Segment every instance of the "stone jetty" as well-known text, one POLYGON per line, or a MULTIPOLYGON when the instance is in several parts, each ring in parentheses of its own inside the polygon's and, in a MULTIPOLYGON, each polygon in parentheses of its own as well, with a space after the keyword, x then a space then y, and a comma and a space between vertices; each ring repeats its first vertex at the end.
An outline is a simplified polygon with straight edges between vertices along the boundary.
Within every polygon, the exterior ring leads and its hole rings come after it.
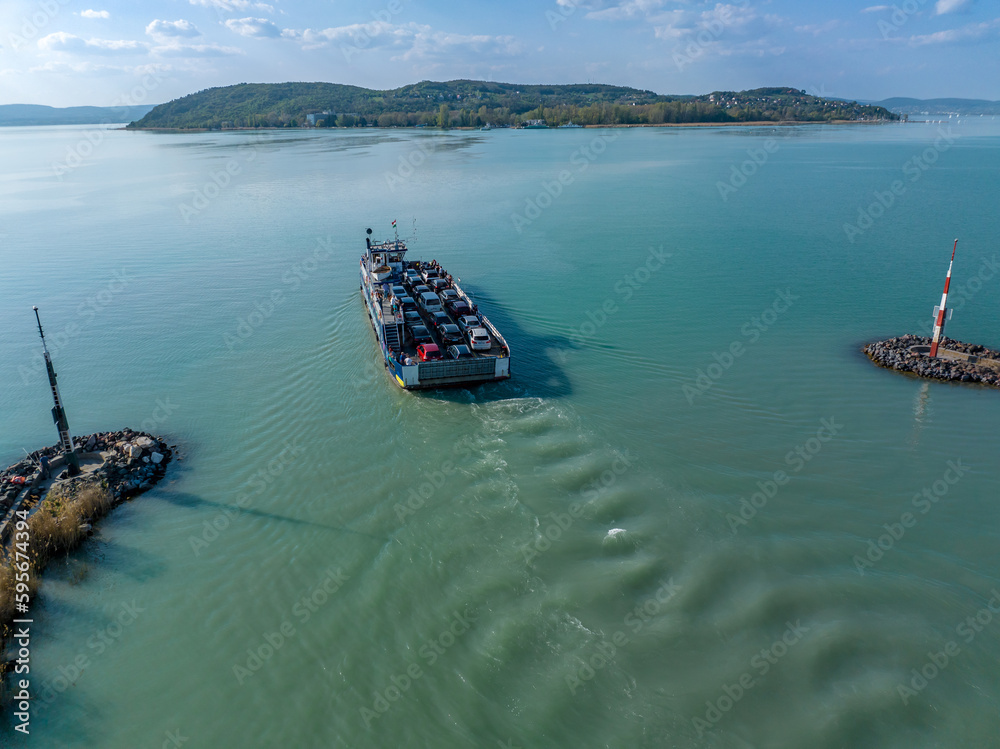
POLYGON ((1000 352, 979 345, 966 343, 945 337, 941 338, 937 358, 929 358, 931 338, 912 335, 904 335, 899 337, 867 344, 863 350, 870 359, 879 366, 932 379, 984 384, 1000 388, 1000 352))
POLYGON ((65 466, 58 444, 31 453, 17 463, 0 472, 0 538, 6 540, 6 527, 16 505, 30 498, 36 498, 47 489, 39 467, 42 456, 49 458, 51 478, 56 481, 67 481, 71 490, 73 484, 95 481, 105 482, 115 505, 148 490, 163 477, 177 446, 169 446, 161 438, 147 433, 125 429, 121 431, 98 433, 75 438, 83 472, 72 478, 65 466))

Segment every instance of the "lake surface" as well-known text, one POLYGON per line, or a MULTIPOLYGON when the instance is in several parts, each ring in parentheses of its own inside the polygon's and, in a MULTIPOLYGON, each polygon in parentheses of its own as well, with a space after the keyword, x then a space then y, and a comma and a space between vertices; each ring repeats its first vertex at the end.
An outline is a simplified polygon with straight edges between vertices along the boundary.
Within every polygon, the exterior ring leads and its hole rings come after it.
POLYGON ((457 132, 375 130, 156 134, 78 127, 0 128, 0 462, 57 441, 31 305, 39 305, 74 433, 143 427, 166 436, 181 454, 157 489, 116 510, 78 552, 50 566, 33 609, 32 676, 37 695, 29 740, 2 726, 5 747, 200 747, 1000 747, 1000 465, 1000 393, 982 387, 928 382, 875 368, 859 351, 867 340, 928 330, 956 236, 951 336, 1000 348, 1000 274, 995 217, 1000 197, 1000 121, 971 119, 879 126, 457 132), (436 259, 469 288, 512 346, 514 378, 500 385, 416 394, 400 391, 385 376, 357 289, 366 227, 388 239, 395 218, 414 258, 436 259))

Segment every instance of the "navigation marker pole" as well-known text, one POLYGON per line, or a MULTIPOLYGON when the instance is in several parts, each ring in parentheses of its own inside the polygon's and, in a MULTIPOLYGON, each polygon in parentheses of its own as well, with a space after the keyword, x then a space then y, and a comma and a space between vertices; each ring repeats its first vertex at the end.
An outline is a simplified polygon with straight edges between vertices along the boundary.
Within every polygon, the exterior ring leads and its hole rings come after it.
POLYGON ((952 267, 958 240, 956 238, 953 248, 945 283, 941 302, 939 307, 935 308, 934 313, 936 318, 931 347, 929 355, 932 358, 936 358, 939 345, 939 341, 943 333, 945 324, 947 311, 946 305, 952 271, 952 267))
POLYGON ((79 459, 74 448, 69 428, 65 410, 62 404, 56 381, 56 374, 45 342, 44 333, 41 325, 37 306, 33 306, 40 335, 42 340, 44 356, 49 380, 54 400, 54 407, 51 412, 59 433, 60 445, 71 474, 79 473, 79 459))

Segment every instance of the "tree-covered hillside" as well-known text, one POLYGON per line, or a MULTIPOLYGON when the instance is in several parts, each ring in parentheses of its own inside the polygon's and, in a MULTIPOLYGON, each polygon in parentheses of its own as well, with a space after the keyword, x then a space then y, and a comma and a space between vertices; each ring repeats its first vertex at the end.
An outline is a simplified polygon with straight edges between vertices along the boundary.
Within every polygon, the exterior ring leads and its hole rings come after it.
POLYGON ((552 127, 571 121, 583 125, 606 125, 717 122, 871 120, 899 118, 883 108, 818 98, 791 88, 770 88, 741 92, 721 92, 700 96, 666 96, 631 88, 597 84, 553 85, 525 85, 463 80, 444 82, 428 81, 384 91, 330 83, 243 84, 206 90, 160 105, 129 127, 137 129, 151 128, 200 129, 317 126, 404 126, 449 124, 453 126, 516 125, 531 119, 543 119, 552 127))

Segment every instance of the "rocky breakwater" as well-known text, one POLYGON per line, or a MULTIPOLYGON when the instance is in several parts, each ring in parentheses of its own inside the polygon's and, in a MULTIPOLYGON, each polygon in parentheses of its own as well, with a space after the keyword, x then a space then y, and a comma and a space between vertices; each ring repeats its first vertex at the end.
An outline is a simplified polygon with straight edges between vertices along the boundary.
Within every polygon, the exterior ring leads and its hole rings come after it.
POLYGON ((51 479, 68 482, 71 488, 73 484, 99 481, 106 485, 115 505, 153 487, 163 476, 177 446, 169 446, 161 438, 142 432, 125 429, 120 431, 90 434, 76 439, 83 471, 73 478, 65 465, 58 445, 34 451, 17 463, 0 472, 0 521, 10 510, 16 501, 37 498, 44 492, 46 479, 42 475, 40 466, 43 456, 49 460, 51 479))
POLYGON ((931 338, 912 335, 905 335, 887 340, 869 343, 863 349, 867 356, 879 366, 932 379, 984 384, 1000 388, 1000 352, 979 345, 966 343, 944 337, 941 339, 937 357, 931 358, 929 354, 931 338))
POLYGON ((120 502, 149 489, 159 481, 165 473, 167 465, 173 456, 176 446, 167 446, 166 442, 152 435, 125 430, 121 432, 112 433, 106 441, 107 451, 111 453, 105 460, 104 471, 111 492, 116 502, 120 502))

